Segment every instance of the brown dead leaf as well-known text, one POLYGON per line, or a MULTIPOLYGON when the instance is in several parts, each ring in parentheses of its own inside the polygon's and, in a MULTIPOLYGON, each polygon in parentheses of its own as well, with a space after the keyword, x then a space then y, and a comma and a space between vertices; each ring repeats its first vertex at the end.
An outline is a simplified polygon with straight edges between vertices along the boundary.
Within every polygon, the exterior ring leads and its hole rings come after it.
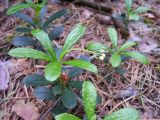
POLYGON ((85 18, 90 18, 93 14, 94 13, 86 9, 85 8, 82 12, 82 16, 85 18))
POLYGON ((153 38, 143 37, 141 42, 139 43, 138 47, 139 51, 143 52, 144 53, 148 53, 153 52, 158 46, 158 42, 157 44, 156 40, 152 39, 153 38))
POLYGON ((10 74, 12 74, 17 73, 17 72, 29 67, 29 63, 30 64, 28 60, 26 59, 16 59, 18 60, 14 59, 9 59, 9 60, 4 62, 5 65, 8 69, 10 74))
POLYGON ((154 115, 154 111, 150 108, 148 108, 144 113, 142 116, 142 119, 145 120, 152 120, 154 115))
POLYGON ((0 61, 0 90, 6 90, 8 87, 9 77, 9 73, 7 68, 4 63, 0 61))
POLYGON ((96 20, 102 24, 111 25, 112 24, 112 20, 110 16, 107 16, 99 14, 96 16, 96 20))
POLYGON ((37 107, 32 103, 26 103, 25 105, 24 101, 19 101, 12 107, 12 111, 14 111, 16 113, 25 120, 37 120, 38 116, 39 118, 39 113, 37 107))
POLYGON ((4 111, 0 111, 0 120, 2 120, 2 119, 4 116, 5 112, 4 111))
POLYGON ((151 13, 147 13, 143 14, 143 17, 146 17, 150 19, 155 19, 155 16, 151 13))
MULTIPOLYGON (((151 28, 146 24, 142 22, 134 22, 130 24, 129 25, 129 30, 130 32, 133 31, 131 32, 136 31, 136 33, 137 31, 136 36, 138 32, 139 35, 143 36, 142 35, 146 36, 145 35, 149 36, 152 35, 150 36, 154 35, 152 33, 152 28, 151 28)), ((135 34, 135 33, 134 32, 134 34, 135 34)), ((132 35, 132 37, 133 37, 133 36, 132 35)))
POLYGON ((121 90, 117 92, 114 96, 114 98, 120 99, 118 98, 122 99, 130 97, 137 94, 137 90, 135 90, 132 86, 125 89, 126 90, 121 90))

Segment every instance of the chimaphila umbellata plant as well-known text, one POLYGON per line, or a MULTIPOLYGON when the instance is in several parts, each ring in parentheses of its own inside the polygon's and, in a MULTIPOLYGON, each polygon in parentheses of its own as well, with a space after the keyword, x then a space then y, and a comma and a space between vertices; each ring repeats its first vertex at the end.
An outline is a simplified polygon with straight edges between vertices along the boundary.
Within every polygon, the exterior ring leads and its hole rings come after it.
POLYGON ((138 21, 140 18, 140 14, 143 13, 148 12, 146 11, 150 10, 150 8, 142 6, 138 7, 137 9, 133 9, 133 0, 124 0, 125 4, 125 11, 120 14, 114 13, 116 14, 112 14, 112 18, 114 22, 115 25, 119 28, 120 28, 121 31, 123 36, 125 37, 129 35, 128 30, 130 29, 128 28, 130 23, 133 21, 138 21))
POLYGON ((47 8, 46 4, 48 0, 43 0, 40 2, 37 0, 35 3, 31 0, 25 0, 25 2, 23 3, 17 4, 10 7, 9 8, 7 11, 7 15, 12 15, 20 19, 21 19, 27 23, 28 24, 23 27, 17 27, 16 30, 17 32, 24 33, 25 35, 14 37, 16 38, 13 38, 12 44, 17 47, 24 46, 37 46, 37 43, 30 37, 30 33, 33 29, 37 29, 38 28, 43 30, 50 34, 49 35, 50 40, 54 40, 58 38, 63 31, 64 30, 63 26, 55 26, 51 27, 50 24, 51 23, 55 20, 65 15, 66 15, 67 11, 66 9, 62 9, 52 14, 47 18, 47 20, 45 16, 47 12, 47 8), (33 18, 26 14, 20 11, 26 8, 32 8, 32 11, 33 9, 35 14, 34 14, 33 18))
POLYGON ((81 82, 75 81, 73 81, 71 77, 69 79, 68 76, 62 71, 66 70, 63 67, 67 65, 75 67, 74 71, 70 71, 74 73, 77 69, 77 67, 82 69, 83 69, 96 73, 98 72, 97 67, 89 62, 88 62, 83 58, 82 58, 75 60, 64 60, 65 55, 69 53, 71 51, 77 49, 72 49, 72 47, 83 35, 85 33, 86 27, 80 24, 77 24, 75 28, 71 31, 66 40, 62 49, 59 49, 57 52, 55 49, 52 45, 52 43, 47 34, 43 31, 39 29, 36 29, 31 31, 32 35, 36 37, 37 39, 41 44, 42 45, 45 52, 39 51, 35 49, 29 48, 19 48, 11 49, 8 54, 11 56, 21 58, 28 58, 39 59, 44 60, 48 62, 48 64, 45 68, 44 72, 44 76, 42 75, 35 74, 31 75, 25 77, 23 81, 27 86, 33 86, 34 88, 34 92, 37 97, 43 99, 52 100, 55 96, 55 98, 59 97, 64 106, 68 108, 72 108, 76 106, 77 104, 77 96, 72 90, 73 86, 75 88, 81 89, 81 82))
MULTIPOLYGON (((96 89, 92 82, 88 81, 84 81, 82 91, 83 104, 85 113, 84 118, 86 117, 88 119, 82 119, 85 120, 97 120, 97 117, 95 109, 96 107, 96 102, 97 96, 96 89)), ((126 108, 121 109, 117 111, 105 116, 103 119, 104 120, 136 120, 140 119, 140 115, 138 111, 135 109, 130 107, 126 107, 126 108)), ((55 120, 83 120, 78 117, 67 113, 63 113, 58 115, 55 117, 55 120)), ((102 120, 101 118, 98 119, 102 120)))
POLYGON ((133 41, 129 41, 125 43, 121 46, 118 46, 118 39, 117 30, 116 32, 115 28, 109 28, 107 29, 110 40, 111 40, 112 46, 110 47, 105 46, 104 44, 91 42, 89 44, 88 42, 87 48, 88 50, 95 51, 98 56, 99 54, 99 58, 102 60, 106 57, 105 53, 109 53, 111 55, 110 62, 112 66, 112 67, 116 68, 115 67, 121 66, 120 65, 122 61, 121 57, 124 56, 131 57, 144 64, 148 64, 149 62, 147 57, 142 54, 138 52, 126 50, 129 48, 136 45, 136 42, 133 41))
POLYGON ((148 7, 143 7, 145 6, 138 7, 138 8, 134 10, 132 9, 133 1, 134 0, 125 0, 125 7, 127 14, 128 21, 129 20, 133 20, 138 21, 140 17, 139 18, 139 14, 147 12, 149 9, 148 7))
MULTIPOLYGON (((45 76, 48 81, 54 81, 59 77, 61 73, 62 65, 67 65, 76 66, 96 73, 97 71, 97 70, 96 66, 87 62, 81 60, 77 60, 63 61, 63 59, 67 53, 68 53, 73 50, 72 47, 80 38, 85 33, 85 29, 86 29, 83 25, 79 24, 76 25, 76 26, 71 32, 66 39, 65 43, 63 47, 59 56, 57 56, 50 40, 47 34, 43 31, 39 29, 32 30, 31 34, 37 38, 37 39, 41 44, 46 53, 30 48, 17 48, 10 50, 8 54, 11 56, 16 57, 22 58, 26 58, 41 59, 49 62, 45 70, 45 76)), ((76 50, 75 48, 74 50, 76 50)))

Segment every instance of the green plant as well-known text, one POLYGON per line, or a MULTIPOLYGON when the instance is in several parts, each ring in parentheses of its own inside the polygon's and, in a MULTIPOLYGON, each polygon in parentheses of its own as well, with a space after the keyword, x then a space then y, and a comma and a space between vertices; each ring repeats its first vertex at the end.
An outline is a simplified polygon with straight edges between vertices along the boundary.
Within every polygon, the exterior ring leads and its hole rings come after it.
POLYGON ((31 31, 32 35, 36 37, 43 47, 43 48, 46 52, 46 53, 30 48, 17 48, 10 50, 8 54, 11 56, 15 57, 28 58, 41 59, 49 62, 49 63, 46 67, 45 72, 45 76, 48 81, 54 81, 58 78, 60 77, 61 73, 62 65, 69 65, 78 67, 83 68, 92 72, 97 72, 97 68, 93 64, 86 62, 82 60, 76 60, 64 61, 63 57, 64 58, 66 54, 73 50, 77 50, 76 49, 72 49, 72 46, 82 37, 85 32, 85 27, 79 24, 78 24, 70 33, 66 39, 66 40, 62 49, 60 55, 56 55, 56 53, 48 36, 45 32, 39 29, 35 29, 31 31))
POLYGON ((65 9, 60 10, 52 14, 51 15, 46 21, 45 18, 46 20, 45 16, 47 11, 47 6, 45 5, 48 0, 42 0, 42 2, 38 2, 40 1, 38 0, 34 3, 32 0, 26 0, 26 2, 18 4, 15 5, 10 7, 7 11, 7 15, 12 15, 18 17, 18 18, 23 20, 27 23, 26 27, 18 27, 17 26, 16 31, 22 33, 24 33, 28 36, 21 35, 23 36, 18 36, 14 38, 13 39, 12 44, 17 47, 22 46, 35 46, 37 47, 36 41, 29 36, 28 33, 30 34, 30 33, 33 29, 37 29, 38 28, 43 30, 49 33, 49 36, 50 40, 54 40, 58 38, 63 31, 65 29, 61 26, 56 26, 52 27, 51 28, 49 24, 53 21, 63 16, 67 13, 67 10, 65 9), (24 13, 21 12, 19 12, 25 8, 32 8, 35 14, 34 15, 32 19, 29 15, 28 15, 24 13))
MULTIPOLYGON (((72 108, 76 106, 77 104, 77 96, 72 90, 73 87, 79 89, 81 89, 82 83, 81 81, 73 81, 73 77, 81 73, 83 69, 96 73, 98 72, 97 67, 93 64, 90 63, 87 57, 81 57, 80 59, 76 60, 67 60, 69 61, 64 60, 65 55, 69 53, 71 51, 77 49, 72 49, 72 46, 82 37, 85 32, 85 28, 86 29, 83 25, 79 24, 70 32, 70 33, 66 39, 66 40, 62 49, 60 47, 58 50, 53 48, 52 44, 47 34, 43 31, 38 29, 32 30, 32 35, 36 37, 43 47, 46 52, 39 51, 31 48, 17 48, 10 50, 8 54, 11 56, 15 57, 26 58, 41 59, 46 61, 49 62, 44 71, 44 75, 45 76, 36 74, 30 75, 25 77, 23 81, 26 86, 33 86, 34 88, 34 93, 38 98, 42 99, 51 100, 55 97, 55 98, 60 97, 61 101, 60 104, 63 103, 63 106, 67 108, 72 108), (68 74, 66 73, 66 69, 64 68, 66 65, 73 66, 68 74)), ((64 109, 61 104, 60 106, 62 106, 59 108, 64 109)))
POLYGON ((110 62, 112 66, 113 68, 114 66, 114 68, 119 66, 120 65, 122 61, 122 57, 124 56, 129 57, 131 57, 144 64, 148 64, 149 62, 147 58, 148 57, 146 57, 138 52, 130 51, 126 50, 129 48, 137 44, 135 43, 137 42, 129 41, 127 42, 120 47, 118 45, 118 39, 117 30, 116 32, 115 28, 108 28, 107 30, 112 44, 111 48, 108 47, 103 44, 99 43, 95 43, 91 42, 87 45, 87 49, 93 51, 95 51, 97 55, 100 55, 100 59, 102 59, 103 60, 105 56, 105 53, 107 53, 111 54, 110 62))
POLYGON ((133 0, 125 0, 125 8, 127 12, 128 21, 129 20, 135 20, 135 21, 139 20, 140 16, 139 18, 139 14, 147 12, 149 9, 150 8, 142 6, 137 8, 138 9, 133 10, 132 8, 133 0))
MULTIPOLYGON (((82 93, 84 108, 84 109, 86 116, 87 120, 96 120, 97 117, 95 111, 96 105, 96 101, 97 95, 95 86, 89 81, 85 81, 83 84, 82 93)), ((103 120, 138 120, 140 117, 139 113, 136 109, 132 108, 131 108, 127 107, 129 108, 124 108, 105 116, 103 120)), ((55 117, 56 120, 81 120, 81 119, 73 115, 66 113, 62 113, 64 114, 60 114, 55 117)))

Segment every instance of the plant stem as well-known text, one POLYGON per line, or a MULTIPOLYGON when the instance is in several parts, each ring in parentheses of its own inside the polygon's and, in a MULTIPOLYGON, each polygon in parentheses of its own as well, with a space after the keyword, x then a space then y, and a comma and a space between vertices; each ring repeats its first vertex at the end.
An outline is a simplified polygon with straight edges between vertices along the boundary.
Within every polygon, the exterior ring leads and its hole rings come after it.
POLYGON ((72 49, 71 49, 67 52, 72 51, 77 51, 75 50, 79 51, 82 51, 94 54, 98 54, 95 52, 84 49, 76 48, 72 49))
POLYGON ((70 49, 66 51, 63 53, 62 54, 60 57, 60 61, 62 61, 62 60, 67 53, 71 51, 77 51, 75 50, 80 51, 88 52, 94 54, 98 54, 95 52, 83 49, 75 48, 74 49, 70 49))

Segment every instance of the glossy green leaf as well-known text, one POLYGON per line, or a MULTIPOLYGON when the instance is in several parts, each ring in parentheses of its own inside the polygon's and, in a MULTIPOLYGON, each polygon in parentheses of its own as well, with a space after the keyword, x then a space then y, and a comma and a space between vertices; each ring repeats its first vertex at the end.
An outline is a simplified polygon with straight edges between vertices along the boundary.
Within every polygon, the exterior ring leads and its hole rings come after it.
POLYGON ((51 33, 50 31, 49 36, 50 40, 55 40, 63 33, 64 29, 64 27, 60 26, 56 27, 54 27, 52 31, 51 29, 51 33))
POLYGON ((15 5, 10 7, 7 11, 7 15, 10 15, 15 13, 25 8, 31 7, 30 6, 29 4, 22 3, 24 4, 17 4, 15 5))
POLYGON ((27 4, 31 5, 29 6, 32 7, 34 10, 36 7, 36 6, 33 2, 32 0, 24 0, 28 3, 27 4))
POLYGON ((31 3, 33 3, 32 0, 25 0, 26 2, 30 4, 31 3))
POLYGON ((56 47, 58 46, 54 45, 54 48, 56 55, 57 60, 59 60, 62 49, 61 47, 56 47))
POLYGON ((52 100, 54 96, 52 91, 53 90, 47 87, 43 87, 45 86, 41 87, 38 87, 33 90, 35 96, 40 99, 45 100, 52 100))
POLYGON ((124 52, 123 55, 131 57, 144 64, 148 64, 149 62, 148 58, 142 54, 138 53, 139 52, 135 52, 129 51, 131 52, 124 52))
POLYGON ((61 9, 63 10, 60 10, 52 14, 44 24, 42 25, 44 29, 47 28, 50 23, 55 20, 63 16, 67 13, 67 10, 65 9, 61 9))
POLYGON ((48 81, 52 81, 52 82, 56 80, 60 77, 61 73, 61 68, 62 70, 61 66, 62 68, 61 63, 57 62, 52 62, 48 64, 45 69, 45 76, 48 81))
POLYGON ((117 32, 115 28, 109 28, 107 29, 108 33, 108 34, 112 43, 114 48, 117 48, 117 43, 118 37, 117 39, 118 35, 117 37, 117 32))
POLYGON ((34 26, 35 28, 36 25, 30 16, 29 16, 25 14, 20 12, 17 12, 12 15, 14 16, 22 20, 23 20, 32 26, 34 26))
POLYGON ((123 52, 121 55, 121 61, 123 62, 128 61, 131 57, 123 55, 123 52))
POLYGON ((70 87, 76 88, 80 90, 82 89, 82 87, 83 81, 76 81, 70 80, 68 84, 69 84, 70 87))
POLYGON ((33 46, 37 43, 30 37, 28 36, 20 36, 13 38, 12 43, 12 44, 17 47, 29 46, 33 46))
POLYGON ((45 17, 47 10, 47 6, 44 6, 41 10, 39 16, 41 20, 42 22, 45 17))
POLYGON ((82 74, 84 69, 77 67, 72 67, 69 72, 68 75, 70 78, 73 78, 82 74))
POLYGON ((102 120, 139 120, 140 119, 140 115, 138 111, 136 109, 132 108, 122 108, 124 109, 120 109, 119 111, 114 112, 109 115, 108 115, 102 120))
POLYGON ((112 64, 112 68, 113 66, 114 68, 119 66, 121 62, 121 58, 119 54, 115 52, 116 53, 112 54, 110 61, 110 63, 112 64))
POLYGON ((97 105, 102 103, 102 99, 101 96, 97 95, 96 104, 97 105))
POLYGON ((131 11, 132 6, 133 2, 133 0, 125 0, 125 5, 126 9, 128 12, 131 11))
POLYGON ((67 112, 67 108, 61 103, 63 102, 59 102, 59 103, 55 105, 51 111, 51 112, 54 117, 60 114, 67 112))
POLYGON ((126 70, 121 67, 117 67, 116 69, 115 67, 115 71, 119 74, 123 74, 122 75, 128 72, 126 71, 128 70, 126 70))
POLYGON ((62 85, 59 84, 55 85, 54 85, 53 89, 52 87, 54 95, 57 96, 55 95, 60 95, 62 91, 62 85))
MULTIPOLYGON (((77 67, 72 67, 69 72, 68 75, 71 79, 72 78, 78 76, 82 74, 84 69, 77 67)), ((83 55, 81 55, 79 59, 79 60, 83 60, 87 62, 90 62, 91 60, 91 58, 87 56, 83 55)))
POLYGON ((38 7, 43 8, 41 7, 45 7, 44 6, 47 2, 49 0, 41 0, 41 3, 38 4, 38 7))
POLYGON ((63 56, 64 56, 66 51, 68 51, 79 39, 84 35, 86 28, 86 27, 80 24, 77 24, 74 28, 70 33, 66 39, 65 43, 62 50, 61 58, 63 58, 63 56))
POLYGON ((138 7, 134 12, 138 14, 147 12, 149 9, 148 7, 145 7, 141 6, 143 7, 138 7))
POLYGON ((67 108, 74 108, 77 104, 76 94, 70 89, 69 88, 65 88, 63 91, 62 96, 62 101, 63 105, 67 108))
POLYGON ((31 86, 35 87, 39 86, 43 86, 47 85, 52 84, 52 83, 46 80, 44 76, 37 74, 34 74, 26 76, 23 80, 23 82, 27 87, 31 86))
POLYGON ((45 49, 53 58, 55 61, 56 59, 56 55, 54 49, 52 45, 52 43, 47 34, 48 33, 46 33, 43 31, 39 29, 33 29, 35 30, 31 30, 33 31, 31 32, 33 36, 34 36, 38 39, 41 44, 45 49))
POLYGON ((34 49, 28 48, 14 48, 16 49, 11 49, 8 53, 10 56, 22 58, 27 58, 40 59, 44 60, 49 61, 51 60, 49 56, 46 54, 40 51, 34 49))
POLYGON ((22 27, 18 27, 17 26, 16 31, 22 33, 27 33, 31 32, 31 29, 30 28, 22 27))
POLYGON ((135 43, 137 42, 132 41, 128 41, 130 42, 127 42, 120 47, 119 50, 119 51, 123 51, 137 44, 135 43))
POLYGON ((95 114, 96 103, 97 97, 96 89, 94 85, 90 81, 86 81, 83 83, 82 94, 84 106, 84 109, 88 120, 92 120, 92 118, 95 114))
POLYGON ((83 60, 69 60, 71 61, 66 61, 63 63, 68 65, 77 67, 82 68, 91 72, 98 73, 98 71, 97 67, 93 64, 89 62, 87 62, 83 60))
POLYGON ((129 13, 129 20, 137 21, 141 18, 140 17, 139 15, 135 13, 131 13, 130 15, 129 13))
POLYGON ((60 114, 55 117, 55 120, 82 120, 77 117, 73 115, 66 113, 62 114, 60 114))
POLYGON ((89 42, 86 47, 88 50, 93 51, 107 50, 106 46, 104 44, 97 42, 89 42))

